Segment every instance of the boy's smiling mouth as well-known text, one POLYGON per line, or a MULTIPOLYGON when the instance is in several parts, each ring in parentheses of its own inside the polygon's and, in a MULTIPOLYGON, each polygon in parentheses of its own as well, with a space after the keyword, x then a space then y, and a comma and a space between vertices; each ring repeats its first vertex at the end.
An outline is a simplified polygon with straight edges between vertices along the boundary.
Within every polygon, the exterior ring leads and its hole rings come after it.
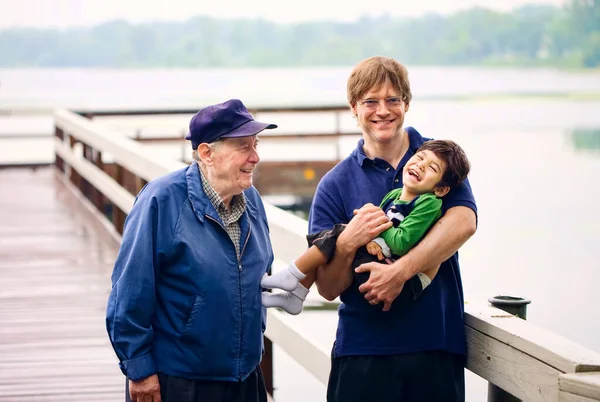
POLYGON ((409 175, 415 177, 418 182, 419 180, 420 182, 421 178, 418 172, 413 169, 409 169, 408 171, 409 175))

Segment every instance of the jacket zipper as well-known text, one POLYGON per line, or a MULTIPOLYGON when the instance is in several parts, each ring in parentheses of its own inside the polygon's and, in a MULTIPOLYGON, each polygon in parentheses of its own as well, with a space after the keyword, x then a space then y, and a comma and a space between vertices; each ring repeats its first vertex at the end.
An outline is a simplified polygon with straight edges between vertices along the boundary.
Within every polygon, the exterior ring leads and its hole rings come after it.
MULTIPOLYGON (((240 320, 239 331, 240 335, 239 340, 238 370, 238 380, 241 380, 241 354, 242 350, 243 330, 243 315, 242 288, 241 284, 242 280, 241 276, 242 266, 242 256, 251 234, 252 227, 249 221, 249 230, 247 235, 243 246, 240 252, 240 256, 237 258, 238 266, 238 288, 240 308, 240 320)), ((217 220, 208 215, 204 216, 217 224, 229 235, 223 225, 217 220)), ((230 239, 233 245, 235 250, 235 244, 233 244, 233 240, 230 239)))
POLYGON ((239 266, 241 271, 241 258, 244 252, 250 236, 251 235, 252 227, 249 221, 249 229, 248 234, 246 238, 243 246, 240 253, 240 260, 239 266))
POLYGON ((251 232, 252 227, 249 221, 249 230, 239 256, 238 263, 239 270, 238 271, 239 298, 240 304, 240 327, 239 334, 240 332, 239 343, 240 357, 238 360, 238 379, 241 380, 241 357, 243 334, 243 315, 242 311, 243 307, 242 298, 242 288, 241 284, 242 280, 241 276, 242 274, 242 259, 243 253, 248 242, 251 232))

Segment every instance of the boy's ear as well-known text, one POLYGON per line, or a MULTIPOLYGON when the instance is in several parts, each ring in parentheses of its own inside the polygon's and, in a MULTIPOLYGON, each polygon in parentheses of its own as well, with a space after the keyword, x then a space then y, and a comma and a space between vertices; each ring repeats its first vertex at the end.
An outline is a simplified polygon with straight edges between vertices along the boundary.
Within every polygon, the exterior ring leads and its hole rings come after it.
POLYGON ((450 187, 448 186, 439 186, 439 185, 435 187, 433 191, 436 196, 440 198, 445 196, 446 195, 447 195, 450 190, 450 187))

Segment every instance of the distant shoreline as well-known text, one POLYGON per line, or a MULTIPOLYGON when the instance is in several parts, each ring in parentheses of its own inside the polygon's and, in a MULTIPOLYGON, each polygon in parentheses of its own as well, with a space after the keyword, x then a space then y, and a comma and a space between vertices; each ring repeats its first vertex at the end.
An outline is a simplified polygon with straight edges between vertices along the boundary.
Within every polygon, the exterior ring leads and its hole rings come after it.
MULTIPOLYGON (((413 96, 413 102, 462 102, 466 103, 507 101, 505 102, 540 102, 552 102, 566 100, 570 101, 591 102, 600 102, 600 92, 541 92, 537 93, 504 93, 465 95, 413 96)), ((29 103, 29 106, 23 106, 21 101, 11 102, 10 99, 0 99, 0 117, 20 116, 33 114, 42 116, 47 115, 51 115, 55 108, 55 106, 44 105, 34 106, 29 103)), ((90 107, 74 108, 65 107, 63 108, 78 110, 115 110, 120 111, 125 110, 149 109, 147 108, 138 108, 129 106, 125 107, 112 107, 108 108, 100 107, 90 107)), ((159 111, 192 109, 198 105, 192 105, 185 107, 180 105, 179 107, 171 107, 167 106, 155 109, 159 111)), ((322 106, 334 106, 343 109, 349 105, 343 103, 335 104, 331 103, 322 106)), ((297 105, 286 105, 289 106, 299 106, 297 105)))
POLYGON ((458 101, 471 102, 507 100, 514 101, 514 100, 525 101, 553 101, 557 100, 594 101, 600 101, 600 92, 533 92, 531 93, 501 93, 487 94, 465 95, 431 96, 415 97, 416 100, 423 101, 458 101))

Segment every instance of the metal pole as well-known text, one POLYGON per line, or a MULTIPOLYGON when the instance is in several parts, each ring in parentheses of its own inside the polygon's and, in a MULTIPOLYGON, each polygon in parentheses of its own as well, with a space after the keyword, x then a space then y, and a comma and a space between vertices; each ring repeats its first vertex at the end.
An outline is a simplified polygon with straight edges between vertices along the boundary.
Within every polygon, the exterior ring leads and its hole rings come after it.
MULTIPOLYGON (((519 297, 505 296, 496 296, 488 299, 489 303, 493 306, 524 320, 526 320, 527 309, 527 305, 531 303, 531 300, 519 297)), ((488 383, 488 402, 521 402, 521 400, 510 394, 499 387, 491 383, 488 383)))

